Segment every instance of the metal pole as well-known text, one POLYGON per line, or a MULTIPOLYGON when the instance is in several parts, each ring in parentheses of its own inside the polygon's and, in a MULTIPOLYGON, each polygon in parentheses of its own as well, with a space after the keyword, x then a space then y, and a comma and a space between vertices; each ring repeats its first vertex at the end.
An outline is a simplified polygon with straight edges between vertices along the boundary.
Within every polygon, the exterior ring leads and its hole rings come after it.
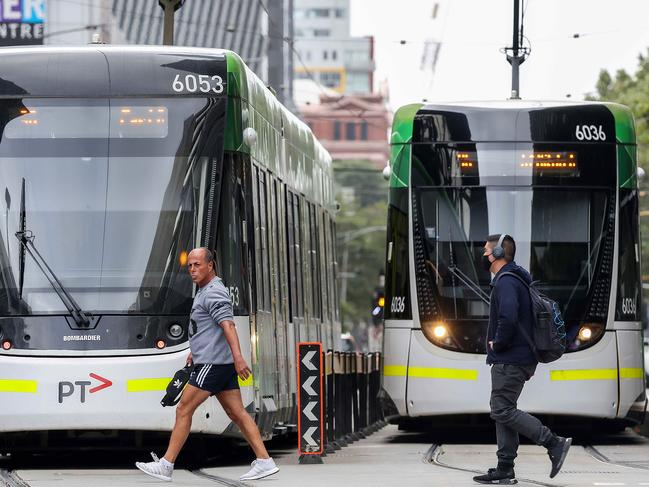
POLYGON ((174 12, 183 6, 184 0, 158 0, 159 5, 164 11, 163 36, 163 45, 173 45, 174 41, 174 12))
POLYGON ((112 0, 102 0, 100 17, 100 22, 101 41, 108 44, 111 43, 112 21, 113 17, 112 12, 112 0))
POLYGON ((519 52, 519 0, 514 0, 514 16, 513 39, 513 54, 511 62, 512 70, 512 84, 511 99, 520 99, 519 78, 519 67, 520 63, 519 52))
POLYGON ((285 90, 286 86, 284 74, 285 70, 284 57, 284 0, 269 0, 268 5, 269 18, 268 61, 268 84, 275 92, 277 97, 281 103, 285 103, 285 90))
POLYGON ((294 55, 293 51, 294 41, 294 0, 288 0, 288 6, 287 4, 288 11, 287 13, 289 50, 287 58, 288 62, 287 71, 287 83, 285 97, 286 97, 286 101, 292 109, 294 105, 293 81, 294 77, 294 55))

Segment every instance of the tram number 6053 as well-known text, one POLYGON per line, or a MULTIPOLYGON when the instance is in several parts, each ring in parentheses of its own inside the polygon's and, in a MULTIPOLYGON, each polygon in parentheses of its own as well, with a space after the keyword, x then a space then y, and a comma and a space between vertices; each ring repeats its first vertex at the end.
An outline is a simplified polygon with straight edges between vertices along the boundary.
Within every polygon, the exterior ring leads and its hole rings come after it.
POLYGON ((575 137, 580 141, 606 141, 606 134, 603 129, 602 125, 587 125, 577 125, 575 131, 575 137))
POLYGON ((184 93, 182 92, 194 93, 199 92, 208 93, 212 92, 218 94, 222 93, 224 90, 223 79, 217 75, 212 76, 206 75, 198 75, 188 74, 183 77, 179 74, 177 74, 172 83, 172 89, 177 93, 184 93))
POLYGON ((401 313, 405 311, 405 297, 393 297, 391 303, 391 308, 390 308, 392 313, 401 313))
POLYGON ((239 288, 235 286, 230 286, 228 289, 232 305, 236 307, 240 305, 240 297, 239 288))

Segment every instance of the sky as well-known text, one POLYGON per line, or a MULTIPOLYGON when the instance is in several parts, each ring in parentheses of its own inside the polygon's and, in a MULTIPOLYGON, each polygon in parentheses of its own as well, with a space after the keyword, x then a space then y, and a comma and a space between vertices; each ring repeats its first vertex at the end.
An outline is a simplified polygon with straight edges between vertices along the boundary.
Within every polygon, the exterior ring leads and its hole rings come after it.
MULTIPOLYGON (((375 37, 376 82, 387 79, 389 85, 390 103, 393 109, 408 103, 422 101, 502 100, 509 97, 511 88, 511 69, 500 49, 512 44, 513 0, 351 0, 351 34, 355 36, 371 35, 375 37), (421 60, 426 38, 442 43, 434 73, 429 67, 422 70, 421 60), (433 7, 438 3, 436 18, 432 19, 433 7)), ((524 0, 525 8, 524 33, 531 45, 531 55, 520 68, 520 93, 522 99, 564 100, 581 100, 589 92, 594 93, 599 73, 603 67, 613 73, 619 69, 635 72, 638 56, 649 48, 649 0, 524 0)))

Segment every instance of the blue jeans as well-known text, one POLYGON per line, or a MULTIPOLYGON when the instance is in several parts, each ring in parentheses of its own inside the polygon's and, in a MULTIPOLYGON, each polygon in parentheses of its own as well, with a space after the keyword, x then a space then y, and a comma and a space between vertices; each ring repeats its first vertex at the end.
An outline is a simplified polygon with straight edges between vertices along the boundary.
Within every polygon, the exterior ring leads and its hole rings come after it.
POLYGON ((498 465, 508 467, 513 465, 516 457, 519 444, 519 434, 523 434, 538 445, 547 446, 557 437, 535 417, 517 408, 517 402, 526 381, 532 377, 536 369, 536 365, 495 364, 491 367, 492 387, 490 403, 491 412, 490 416, 496 423, 497 449, 498 465))

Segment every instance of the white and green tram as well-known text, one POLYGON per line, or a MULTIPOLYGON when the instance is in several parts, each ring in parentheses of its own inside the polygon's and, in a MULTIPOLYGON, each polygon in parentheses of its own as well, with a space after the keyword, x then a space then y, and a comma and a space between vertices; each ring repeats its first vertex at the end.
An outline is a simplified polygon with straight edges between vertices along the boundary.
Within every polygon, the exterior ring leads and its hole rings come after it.
MULTIPOLYGON (((242 348, 253 369, 253 378, 241 384, 244 402, 266 438, 296 423, 295 342, 320 340, 326 348, 337 348, 340 329, 335 285, 335 211, 331 159, 307 126, 290 113, 234 53, 224 50, 141 46, 119 47, 95 45, 76 48, 0 48, 0 174, 2 217, 0 249, 0 444, 6 452, 23 445, 54 446, 64 439, 131 436, 137 441, 148 433, 167 433, 174 423, 174 408, 162 408, 159 402, 173 372, 182 366, 188 353, 188 319, 195 290, 185 267, 188 252, 197 245, 217 249, 217 271, 229 289, 242 348)), ((217 435, 238 435, 215 400, 210 400, 194 415, 193 431, 217 435)))
POLYGON ((490 378, 485 351, 491 275, 478 264, 487 235, 509 233, 517 242, 516 262, 529 270, 541 289, 560 303, 568 332, 569 351, 557 362, 539 366, 535 377, 528 383, 520 401, 521 408, 536 414, 608 421, 614 427, 642 421, 647 401, 643 370, 636 144, 633 117, 626 107, 608 103, 560 103, 511 101, 495 103, 417 104, 402 107, 395 116, 391 138, 391 165, 385 290, 384 387, 395 405, 390 414, 403 424, 439 419, 467 421, 467 415, 489 413, 490 378))

